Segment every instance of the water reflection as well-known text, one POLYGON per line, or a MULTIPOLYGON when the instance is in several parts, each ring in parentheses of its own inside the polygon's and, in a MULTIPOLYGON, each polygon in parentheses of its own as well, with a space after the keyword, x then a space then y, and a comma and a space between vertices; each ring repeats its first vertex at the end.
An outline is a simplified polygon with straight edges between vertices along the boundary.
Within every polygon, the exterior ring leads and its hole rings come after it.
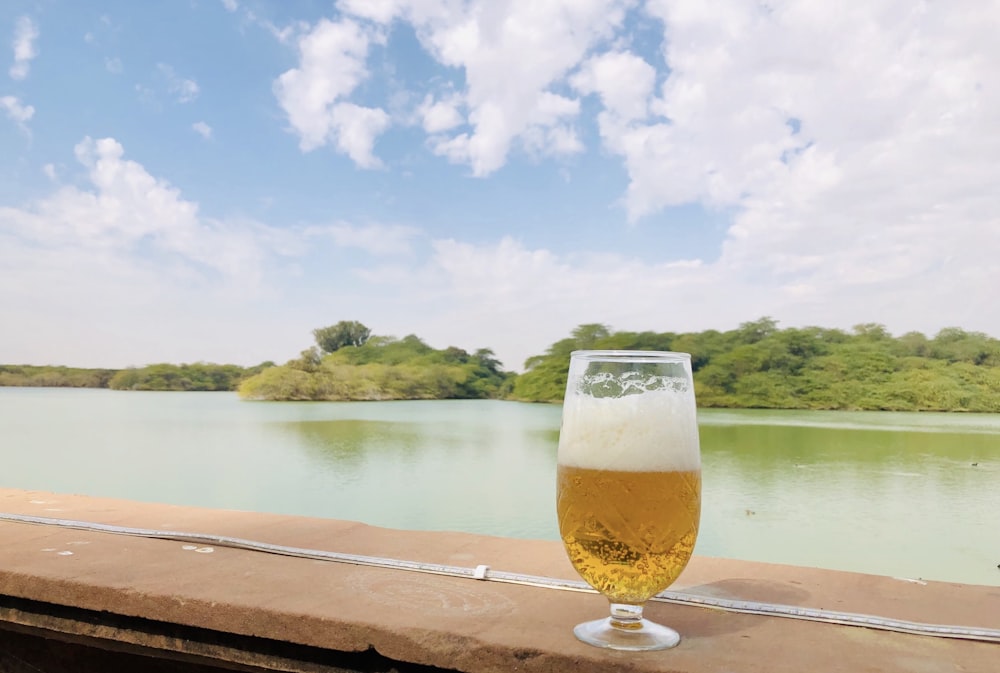
POLYGON ((764 413, 751 424, 705 423, 701 428, 705 465, 705 505, 699 554, 744 557, 752 547, 755 559, 862 571, 879 566, 882 573, 911 577, 964 579, 983 583, 1000 583, 995 567, 1000 554, 1000 460, 1000 438, 997 434, 859 429, 850 426, 762 424, 769 416, 764 413))
MULTIPOLYGON (((533 538, 553 538, 555 534, 553 495, 556 431, 545 423, 519 423, 520 408, 507 406, 437 405, 425 407, 426 415, 402 421, 343 418, 280 423, 281 430, 291 436, 284 443, 297 447, 312 470, 306 487, 312 492, 322 493, 329 515, 393 527, 459 530, 533 538)), ((358 415, 367 416, 369 409, 358 409, 358 415)), ((352 410, 337 407, 338 415, 352 410)))
POLYGON ((363 420, 342 420, 320 421, 313 420, 282 424, 282 428, 299 434, 308 453, 319 465, 337 468, 338 472, 357 470, 370 459, 389 460, 412 459, 415 453, 421 450, 426 437, 418 424, 363 420))
POLYGON ((877 488, 881 481, 892 482, 898 477, 933 478, 950 487, 966 487, 975 472, 980 475, 996 474, 998 467, 995 462, 1000 445, 1000 437, 988 434, 870 430, 773 425, 708 425, 700 426, 703 450, 711 464, 728 472, 740 472, 755 481, 785 480, 792 478, 789 469, 819 474, 825 479, 849 479, 862 481, 867 489, 877 488))

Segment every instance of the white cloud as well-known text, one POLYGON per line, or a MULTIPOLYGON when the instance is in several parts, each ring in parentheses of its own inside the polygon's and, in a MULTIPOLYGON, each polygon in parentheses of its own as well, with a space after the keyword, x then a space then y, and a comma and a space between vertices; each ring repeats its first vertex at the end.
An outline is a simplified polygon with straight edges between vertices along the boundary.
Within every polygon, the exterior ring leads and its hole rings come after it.
MULTIPOLYGON (((167 360, 176 362, 206 359, 247 363, 293 356, 309 341, 309 330, 327 318, 326 312, 359 317, 376 299, 357 298, 352 273, 359 249, 376 256, 406 257, 418 232, 408 226, 340 223, 329 226, 280 228, 249 220, 211 218, 176 188, 126 157, 123 146, 112 138, 84 139, 73 150, 84 178, 59 186, 41 199, 18 206, 0 206, 0 265, 8 282, 0 285, 0 306, 15 329, 0 331, 0 349, 15 361, 76 363, 82 366, 121 366, 167 360), (323 269, 322 277, 309 279, 306 290, 289 288, 301 273, 299 262, 323 269), (58 337, 68 324, 75 324, 73 340, 58 337)), ((42 170, 55 181, 56 169, 50 163, 42 170)))
POLYGON ((526 150, 535 155, 567 155, 583 151, 584 147, 571 124, 562 123, 564 119, 576 118, 580 109, 579 101, 544 91, 538 99, 537 104, 530 118, 530 123, 521 134, 521 140, 526 150))
POLYGON ((28 130, 27 123, 33 116, 35 111, 33 106, 23 104, 18 97, 7 95, 0 98, 0 109, 4 110, 8 118, 15 122, 24 132, 28 130))
POLYGON ((178 75, 171 66, 163 63, 158 63, 157 68, 166 81, 168 91, 175 96, 177 103, 187 103, 193 101, 198 95, 200 91, 199 87, 196 81, 184 78, 178 75))
MULTIPOLYGON (((399 17, 412 23, 423 46, 442 65, 463 70, 465 89, 457 94, 468 111, 467 120, 472 129, 449 136, 435 136, 431 142, 432 150, 456 163, 469 164, 475 176, 487 176, 504 165, 512 148, 520 143, 533 154, 556 155, 579 152, 583 147, 571 122, 579 114, 579 104, 554 91, 597 43, 612 36, 623 21, 630 0, 514 0, 502 3, 480 0, 462 3, 381 0, 375 3, 343 0, 337 6, 348 14, 386 24, 399 17)), ((458 126, 456 104, 446 103, 444 108, 423 107, 418 111, 428 133, 437 134, 458 126)))
POLYGON ((222 4, 226 10, 231 13, 237 11, 239 6, 237 0, 221 0, 222 4))
MULTIPOLYGON (((691 324, 713 324, 720 301, 710 299, 728 280, 696 259, 652 265, 627 256, 609 253, 560 254, 544 249, 531 249, 509 236, 492 243, 476 244, 450 239, 433 241, 433 256, 427 268, 395 280, 398 287, 424 286, 427 294, 441 296, 440 309, 422 319, 418 333, 436 341, 450 340, 468 344, 487 344, 497 352, 508 368, 520 368, 525 358, 543 351, 548 344, 565 337, 574 326, 585 322, 608 322, 617 329, 676 330, 679 316, 691 324)), ((733 300, 747 299, 749 309, 758 303, 752 300, 753 290, 749 288, 728 295, 733 300)))
POLYGON ((533 0, 515 0, 509 3, 471 3, 461 13, 442 7, 432 14, 414 4, 409 11, 417 25, 422 43, 442 64, 463 69, 467 86, 463 94, 469 111, 468 118, 473 130, 439 146, 439 151, 455 161, 469 164, 476 176, 486 176, 503 166, 514 142, 528 134, 534 149, 553 154, 577 150, 579 144, 565 140, 574 133, 566 123, 579 112, 567 99, 551 91, 596 43, 610 36, 623 20, 627 3, 613 0, 563 1, 537 2, 533 0), (562 133, 550 137, 547 130, 559 127, 562 133))
POLYGON ((105 66, 108 72, 114 74, 118 74, 122 73, 123 69, 123 65, 121 59, 117 57, 110 57, 105 59, 105 66))
POLYGON ((265 243, 281 250, 289 247, 284 233, 251 224, 240 226, 199 216, 197 204, 183 199, 178 191, 167 182, 152 176, 138 163, 125 159, 123 147, 116 140, 84 138, 74 149, 75 157, 86 170, 90 188, 62 187, 49 197, 27 208, 0 208, 0 229, 23 240, 44 248, 82 250, 123 259, 141 249, 187 275, 213 273, 245 286, 255 284, 260 274, 260 264, 265 255, 265 243))
POLYGON ((464 119, 459 109, 461 102, 458 96, 453 95, 441 99, 435 100, 428 94, 418 108, 417 113, 421 121, 423 129, 430 134, 435 134, 447 131, 463 123, 464 119))
POLYGON ((213 128, 203 121, 199 121, 192 124, 192 129, 196 132, 206 140, 211 139, 213 132, 213 128))
POLYGON ((917 7, 890 2, 870 3, 843 11, 820 5, 755 6, 735 1, 710 13, 698 2, 666 1, 648 5, 666 24, 665 58, 671 70, 653 107, 665 119, 627 125, 606 117, 600 125, 606 146, 623 157, 631 178, 625 204, 634 219, 671 205, 699 201, 737 209, 720 264, 776 294, 772 314, 822 324, 860 321, 859 312, 902 329, 958 324, 997 331, 1000 315, 986 302, 987 288, 1000 286, 1000 268, 987 251, 1000 250, 1000 199, 993 188, 1000 151, 997 130, 1000 102, 995 75, 1000 49, 992 35, 999 26, 967 2, 917 7))
POLYGON ((55 165, 51 163, 43 164, 42 170, 45 175, 52 181, 56 181, 58 178, 58 174, 55 165))
MULTIPOLYGON (((622 116, 623 97, 614 98, 585 67, 574 81, 585 90, 599 91, 607 110, 599 122, 605 146, 622 157, 632 180, 624 202, 633 220, 670 206, 699 201, 723 207, 745 207, 762 201, 804 167, 803 150, 807 147, 830 163, 829 169, 852 181, 844 169, 854 161, 877 154, 894 165, 892 147, 922 145, 917 162, 930 171, 936 156, 935 138, 969 132, 961 123, 980 125, 978 132, 991 137, 988 119, 996 118, 995 99, 984 86, 999 55, 972 4, 950 6, 946 20, 940 8, 910 9, 893 2, 870 3, 844 12, 800 4, 765 6, 732 1, 707 12, 697 2, 664 0, 646 5, 665 27, 664 56, 670 71, 652 108, 658 118, 638 123, 649 78, 629 96, 631 115, 622 116)), ((635 84, 640 79, 618 80, 635 84)))
POLYGON ((366 225, 340 224, 308 228, 305 233, 310 237, 330 237, 338 247, 359 249, 376 256, 404 255, 412 252, 411 242, 419 235, 419 231, 412 227, 397 225, 372 224, 366 225))
POLYGON ((374 21, 381 24, 387 24, 400 13, 404 3, 397 0, 338 0, 337 7, 343 12, 358 17, 374 21))
MULTIPOLYGON (((879 322, 898 335, 914 329, 931 335, 947 324, 992 333, 1000 332, 1000 313, 995 306, 992 289, 1000 286, 1000 264, 993 258, 1000 247, 1000 218, 994 215, 954 231, 920 221, 841 234, 821 232, 808 254, 778 237, 773 248, 757 235, 729 238, 724 256, 711 264, 695 259, 663 263, 645 262, 625 253, 558 253, 542 248, 529 248, 510 236, 482 245, 451 239, 433 241, 433 256, 426 266, 372 271, 370 279, 382 276, 423 311, 412 314, 410 329, 436 343, 489 344, 509 367, 519 368, 525 358, 540 352, 580 323, 603 322, 622 330, 677 331, 732 328, 742 322, 771 314, 785 326, 821 325, 846 328, 861 322, 879 322)), ((968 221, 970 213, 946 212, 942 215, 968 221)), ((780 216, 780 211, 769 211, 760 217, 780 216)), ((764 226, 764 221, 745 224, 764 226)))
POLYGON ((533 128, 525 133, 524 141, 526 148, 541 154, 549 152, 559 155, 569 155, 583 152, 585 147, 573 128, 569 126, 562 125, 549 128, 542 133, 533 128))
POLYGON ((361 168, 376 168, 382 165, 380 160, 373 153, 375 140, 390 126, 390 116, 380 108, 368 108, 349 103, 337 103, 330 111, 330 123, 335 132, 337 148, 352 159, 361 168))
POLYGON ((258 25, 269 33, 282 44, 286 44, 290 42, 293 37, 309 30, 309 24, 301 21, 295 21, 281 27, 266 19, 260 17, 253 11, 244 7, 242 12, 244 20, 249 23, 258 25))
POLYGON ((606 52, 588 59, 577 73, 572 76, 569 82, 583 94, 598 94, 605 109, 620 121, 643 119, 647 116, 649 102, 655 86, 656 72, 652 66, 640 57, 627 51, 606 52))
POLYGON ((368 75, 365 62, 370 44, 383 38, 349 18, 336 22, 322 19, 298 40, 299 67, 286 71, 274 82, 274 93, 287 115, 293 131, 299 136, 301 150, 310 151, 330 143, 363 168, 379 167, 380 162, 373 152, 374 141, 390 124, 390 117, 383 109, 360 106, 345 100, 368 75))
POLYGON ((14 63, 9 70, 9 76, 16 80, 23 80, 28 76, 30 68, 30 62, 37 56, 38 52, 35 43, 40 34, 37 25, 27 16, 22 16, 16 21, 14 37, 12 44, 14 55, 14 63))

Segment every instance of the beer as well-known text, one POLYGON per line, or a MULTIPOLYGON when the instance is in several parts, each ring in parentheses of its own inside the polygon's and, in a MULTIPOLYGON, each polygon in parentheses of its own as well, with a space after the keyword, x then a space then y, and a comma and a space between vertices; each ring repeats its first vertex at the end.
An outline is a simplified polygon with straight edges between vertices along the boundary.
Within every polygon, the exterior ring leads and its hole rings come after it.
POLYGON ((558 470, 558 492, 557 511, 561 536, 572 564, 586 582, 616 603, 640 604, 672 584, 686 565, 694 548, 700 515, 700 471, 644 472, 597 470, 559 465, 558 470))
POLYGON ((558 458, 557 510, 560 533, 573 566, 588 583, 615 603, 640 604, 672 584, 687 564, 695 544, 699 525, 701 492, 700 454, 692 393, 686 390, 661 389, 615 397, 598 397, 568 394, 564 406, 558 458))

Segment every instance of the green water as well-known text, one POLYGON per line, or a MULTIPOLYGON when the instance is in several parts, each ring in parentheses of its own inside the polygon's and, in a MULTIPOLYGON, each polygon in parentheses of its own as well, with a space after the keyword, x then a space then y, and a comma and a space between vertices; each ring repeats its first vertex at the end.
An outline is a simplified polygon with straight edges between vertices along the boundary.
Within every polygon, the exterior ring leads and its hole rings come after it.
MULTIPOLYGON (((229 393, 141 393, 98 390, 0 388, 0 486, 212 507, 286 513, 355 520, 395 528, 466 531, 513 537, 557 539, 554 505, 555 456, 560 410, 557 406, 485 401, 338 403, 249 403, 229 393)), ((697 554, 851 570, 895 576, 1000 585, 1000 415, 975 415, 701 410, 700 414, 705 502, 697 554)))

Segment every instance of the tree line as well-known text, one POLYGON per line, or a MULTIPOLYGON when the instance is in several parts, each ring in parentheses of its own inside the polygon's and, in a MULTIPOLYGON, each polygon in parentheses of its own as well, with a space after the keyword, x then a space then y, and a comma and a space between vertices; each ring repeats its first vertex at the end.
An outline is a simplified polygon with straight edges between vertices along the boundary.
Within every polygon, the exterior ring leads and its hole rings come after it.
POLYGON ((415 335, 399 338, 375 335, 358 321, 345 321, 313 330, 314 344, 283 365, 266 362, 250 368, 206 363, 152 365, 121 370, 0 365, 0 385, 103 387, 122 390, 238 390, 242 398, 260 400, 366 400, 492 398, 536 402, 559 402, 563 396, 571 351, 589 349, 628 350, 670 350, 691 353, 697 401, 701 407, 1000 412, 1000 339, 950 326, 930 338, 916 331, 893 337, 882 324, 859 324, 849 331, 819 327, 779 328, 776 320, 766 316, 728 331, 656 332, 615 331, 601 323, 584 324, 525 362, 522 375, 504 371, 491 349, 482 348, 470 353, 458 347, 434 349, 415 335))
POLYGON ((273 365, 271 361, 252 367, 243 367, 231 364, 197 363, 176 365, 163 363, 150 365, 139 368, 130 368, 118 371, 109 381, 108 387, 117 390, 127 390, 200 391, 235 391, 242 381, 273 365))
POLYGON ((254 367, 245 367, 229 364, 197 363, 176 365, 164 363, 118 370, 112 369, 91 369, 54 366, 0 365, 0 386, 108 388, 117 390, 204 391, 235 391, 242 380, 259 372, 274 363, 266 362, 254 367))
POLYGON ((724 332, 713 330, 692 333, 612 332, 605 324, 580 324, 569 337, 552 344, 545 353, 526 360, 525 371, 514 381, 510 398, 526 401, 559 401, 563 396, 570 352, 583 349, 670 350, 690 353, 697 401, 703 407, 864 410, 1000 412, 1000 341, 987 335, 952 327, 940 330, 932 339, 913 331, 894 338, 882 325, 871 323, 857 325, 850 331, 817 327, 779 329, 774 319, 765 317, 724 332))
POLYGON ((31 387, 70 387, 93 388, 107 388, 110 380, 115 375, 117 370, 111 369, 91 369, 56 366, 8 365, 0 365, 0 386, 31 387))

